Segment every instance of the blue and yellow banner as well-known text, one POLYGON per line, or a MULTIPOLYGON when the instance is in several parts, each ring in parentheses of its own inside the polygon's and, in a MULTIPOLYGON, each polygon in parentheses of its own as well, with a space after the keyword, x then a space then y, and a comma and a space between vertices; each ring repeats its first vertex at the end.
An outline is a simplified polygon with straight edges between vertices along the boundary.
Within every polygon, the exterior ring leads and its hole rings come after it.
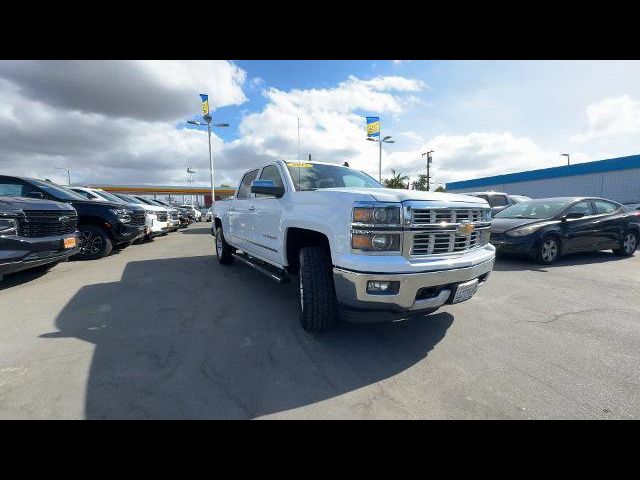
POLYGON ((200 95, 202 102, 202 112, 203 116, 209 115, 209 108, 208 95, 206 94, 200 94, 200 95))
POLYGON ((380 121, 379 117, 366 117, 367 129, 367 137, 380 137, 380 121))

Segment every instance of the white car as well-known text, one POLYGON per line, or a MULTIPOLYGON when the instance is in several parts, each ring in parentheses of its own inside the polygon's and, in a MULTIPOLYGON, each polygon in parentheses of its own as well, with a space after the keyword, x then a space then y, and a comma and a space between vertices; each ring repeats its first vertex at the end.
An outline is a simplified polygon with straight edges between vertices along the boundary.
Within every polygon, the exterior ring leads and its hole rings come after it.
POLYGON ((394 320, 431 313, 445 304, 455 304, 470 299, 489 276, 495 260, 495 248, 490 244, 491 208, 485 199, 463 195, 386 188, 365 173, 347 167, 317 162, 290 162, 274 159, 268 163, 245 172, 233 200, 215 203, 212 231, 215 235, 216 253, 220 264, 227 265, 238 259, 281 283, 297 275, 301 325, 307 331, 319 331, 329 328, 339 318, 364 321, 394 320))
POLYGON ((213 215, 213 207, 209 207, 211 208, 207 209, 205 217, 205 221, 209 222, 212 221, 213 215))
POLYGON ((202 215, 201 211, 194 206, 192 205, 181 205, 180 208, 185 208, 191 211, 195 220, 195 221, 200 222, 202 221, 202 215))
POLYGON ((169 214, 167 209, 154 205, 149 204, 139 198, 118 193, 119 194, 113 194, 124 201, 137 204, 144 207, 147 215, 147 223, 148 229, 147 238, 150 238, 166 234, 169 229, 169 214))

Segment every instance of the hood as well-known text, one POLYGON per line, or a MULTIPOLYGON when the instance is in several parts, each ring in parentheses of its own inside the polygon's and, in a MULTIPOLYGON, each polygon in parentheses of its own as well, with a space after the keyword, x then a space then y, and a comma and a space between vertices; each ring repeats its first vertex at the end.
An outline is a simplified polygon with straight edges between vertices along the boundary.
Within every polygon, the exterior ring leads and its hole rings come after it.
POLYGON ((167 211, 168 209, 169 208, 164 208, 159 206, 146 204, 138 204, 138 206, 145 209, 145 210, 152 211, 160 212, 163 211, 167 211))
POLYGON ((513 228, 536 223, 546 223, 553 222, 548 219, 531 219, 509 218, 493 218, 491 222, 491 233, 502 233, 513 228))
POLYGON ((68 202, 75 206, 80 206, 103 207, 111 209, 117 209, 128 208, 128 205, 120 203, 111 202, 107 201, 79 200, 71 200, 68 202))
POLYGON ((346 192, 355 194, 368 195, 377 201, 388 202, 401 202, 410 200, 425 201, 458 202, 472 203, 487 207, 489 206, 486 200, 476 197, 459 194, 432 192, 414 190, 379 188, 326 188, 318 191, 329 191, 346 192))
POLYGON ((53 211, 57 210, 64 211, 69 211, 74 209, 67 203, 48 200, 24 197, 0 197, 0 211, 9 210, 17 211, 40 210, 48 210, 53 211))

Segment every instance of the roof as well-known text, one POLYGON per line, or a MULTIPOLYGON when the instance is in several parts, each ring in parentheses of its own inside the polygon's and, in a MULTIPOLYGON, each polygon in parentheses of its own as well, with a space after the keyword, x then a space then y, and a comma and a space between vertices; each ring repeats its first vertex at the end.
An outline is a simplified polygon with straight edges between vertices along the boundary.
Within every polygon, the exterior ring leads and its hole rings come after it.
POLYGON ((629 156, 576 164, 567 166, 562 166, 521 172, 447 183, 445 188, 449 190, 478 187, 508 183, 528 181, 597 173, 637 168, 640 168, 640 155, 629 156))

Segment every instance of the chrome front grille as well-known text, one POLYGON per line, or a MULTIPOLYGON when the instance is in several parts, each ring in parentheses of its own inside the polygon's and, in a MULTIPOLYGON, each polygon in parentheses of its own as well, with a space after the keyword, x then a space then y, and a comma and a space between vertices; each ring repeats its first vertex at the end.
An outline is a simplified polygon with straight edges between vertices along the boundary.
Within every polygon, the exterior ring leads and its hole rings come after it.
POLYGON ((453 253, 462 252, 488 244, 489 230, 476 230, 468 236, 458 235, 453 231, 421 232, 414 232, 410 255, 414 256, 453 253))
POLYGON ((490 210, 470 206, 465 208, 449 208, 439 205, 428 208, 417 208, 412 204, 405 212, 405 225, 404 256, 415 257, 461 253, 485 246, 489 243, 490 231, 490 210), (462 233, 459 229, 467 224, 473 225, 473 231, 468 234, 462 233))
POLYGON ((480 209, 448 209, 435 208, 431 209, 411 209, 411 220, 412 224, 428 224, 451 223, 459 223, 463 221, 468 221, 473 223, 483 221, 483 211, 480 209))
POLYGON ((164 211, 160 212, 160 210, 157 214, 157 220, 160 222, 166 222, 168 218, 168 212, 164 211))

